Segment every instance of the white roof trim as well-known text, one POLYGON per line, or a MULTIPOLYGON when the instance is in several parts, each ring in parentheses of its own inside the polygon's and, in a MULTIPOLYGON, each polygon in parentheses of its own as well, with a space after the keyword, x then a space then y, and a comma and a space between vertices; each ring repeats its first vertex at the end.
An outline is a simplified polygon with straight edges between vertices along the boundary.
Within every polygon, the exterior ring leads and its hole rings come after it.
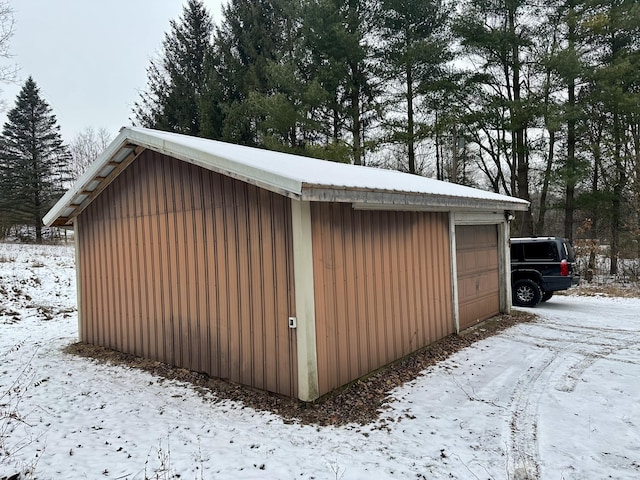
POLYGON ((137 147, 143 147, 258 186, 290 197, 313 201, 329 201, 350 202, 358 205, 371 204, 379 208, 386 206, 391 210, 400 210, 408 202, 426 209, 431 206, 438 209, 505 210, 526 210, 530 204, 524 200, 468 187, 391 170, 350 165, 237 145, 195 137, 135 127, 124 127, 117 137, 48 213, 43 220, 47 226, 55 222, 68 224, 91 202, 84 202, 91 192, 100 191, 118 175, 109 175, 127 160, 137 147))
MULTIPOLYGON (((129 141, 157 152, 180 159, 218 173, 249 182, 280 193, 286 192, 297 196, 301 194, 302 182, 275 172, 271 172, 268 168, 259 168, 251 164, 236 160, 234 157, 255 157, 269 151, 256 148, 247 147, 196 137, 131 127, 124 130, 130 131, 129 141), (220 147, 233 151, 234 155, 227 152, 219 153, 220 147), (150 135, 149 131, 155 133, 150 135)), ((281 153, 277 155, 287 155, 281 153)))

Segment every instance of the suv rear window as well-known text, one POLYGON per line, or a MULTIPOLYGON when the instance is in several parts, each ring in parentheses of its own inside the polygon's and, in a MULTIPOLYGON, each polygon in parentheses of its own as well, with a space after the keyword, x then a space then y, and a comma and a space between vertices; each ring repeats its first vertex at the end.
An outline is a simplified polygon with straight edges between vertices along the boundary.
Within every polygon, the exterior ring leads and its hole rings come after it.
POLYGON ((563 246, 564 246, 567 259, 569 263, 575 262, 576 258, 575 250, 574 249, 572 244, 567 241, 568 242, 563 242, 563 246))
POLYGON ((511 256, 511 261, 514 262, 523 261, 522 245, 516 243, 512 243, 511 246, 510 250, 511 256))
POLYGON ((553 242, 537 242, 533 243, 527 243, 523 245, 524 249, 524 258, 528 260, 536 260, 559 261, 557 250, 553 242))

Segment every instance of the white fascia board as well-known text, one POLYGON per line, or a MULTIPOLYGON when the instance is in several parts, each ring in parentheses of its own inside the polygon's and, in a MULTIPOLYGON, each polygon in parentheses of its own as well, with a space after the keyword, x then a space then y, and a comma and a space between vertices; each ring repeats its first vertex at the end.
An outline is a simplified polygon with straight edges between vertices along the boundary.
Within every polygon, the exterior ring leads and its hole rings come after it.
POLYGON ((356 210, 401 210, 406 209, 432 211, 470 210, 493 211, 525 211, 529 209, 530 203, 521 199, 504 195, 494 194, 488 197, 475 197, 468 194, 463 195, 367 188, 334 187, 322 185, 303 183, 302 188, 301 200, 308 201, 351 203, 356 210))
POLYGON ((454 220, 456 225, 481 225, 500 224, 506 220, 504 212, 495 213, 485 212, 473 212, 465 211, 463 212, 454 212, 454 220))
POLYGON ((325 191, 319 196, 317 192, 313 195, 303 195, 303 199, 310 200, 352 202, 354 210, 397 210, 420 211, 468 211, 501 212, 515 210, 528 210, 530 204, 520 201, 508 201, 484 199, 477 199, 466 197, 447 196, 426 194, 409 194, 398 192, 362 192, 346 191, 329 193, 325 191))
POLYGON ((111 159, 127 142, 126 132, 122 129, 119 135, 109 145, 102 154, 98 156, 85 172, 43 218, 43 223, 47 226, 51 225, 73 201, 79 192, 83 192, 88 185, 92 183, 98 174, 111 159))
POLYGON ((208 170, 228 176, 292 198, 299 198, 303 186, 300 181, 244 164, 229 158, 202 151, 198 149, 162 138, 146 132, 124 127, 116 138, 90 166, 87 170, 44 217, 43 221, 48 227, 73 203, 77 196, 86 190, 88 186, 95 182, 100 173, 116 156, 123 147, 129 144, 149 149, 187 162, 201 167, 208 170))
POLYGON ((166 155, 171 156, 211 171, 231 177, 289 197, 299 198, 303 186, 300 181, 247 165, 222 156, 203 151, 199 149, 161 138, 136 130, 125 129, 130 142, 166 155))

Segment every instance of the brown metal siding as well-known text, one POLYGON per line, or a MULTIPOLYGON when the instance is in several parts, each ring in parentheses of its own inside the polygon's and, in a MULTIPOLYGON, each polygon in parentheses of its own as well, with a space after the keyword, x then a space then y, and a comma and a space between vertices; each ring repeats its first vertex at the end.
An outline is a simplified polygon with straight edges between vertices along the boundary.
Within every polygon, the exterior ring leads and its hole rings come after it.
POLYGON ((468 328, 499 313, 499 285, 498 238, 496 225, 476 225, 472 226, 456 226, 456 254, 459 307, 459 317, 460 331, 468 328))
POLYGON ((323 394, 454 332, 448 219, 445 213, 366 211, 353 210, 351 205, 312 203, 312 227, 319 390, 323 394))
POLYGON ((287 317, 295 314, 292 271, 291 212, 289 199, 247 184, 147 150, 113 182, 80 216, 77 223, 80 261, 82 340, 275 392, 297 396, 296 342, 295 331, 288 328, 287 317))

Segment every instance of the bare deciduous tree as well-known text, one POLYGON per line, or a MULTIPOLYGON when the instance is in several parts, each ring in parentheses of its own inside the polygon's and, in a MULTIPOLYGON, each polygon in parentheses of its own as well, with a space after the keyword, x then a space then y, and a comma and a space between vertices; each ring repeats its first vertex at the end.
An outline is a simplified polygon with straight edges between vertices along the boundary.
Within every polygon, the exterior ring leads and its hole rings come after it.
POLYGON ((102 153, 111 141, 111 137, 108 131, 104 128, 95 129, 92 127, 86 127, 83 131, 79 132, 73 139, 70 144, 70 148, 72 157, 71 171, 73 180, 75 180, 81 176, 92 162, 102 153))
MULTIPOLYGON (((14 22, 13 11, 8 1, 4 0, 0 0, 0 82, 9 82, 14 80, 16 76, 17 68, 14 64, 10 64, 4 63, 12 57, 10 50, 10 41, 14 31, 14 22)), ((6 110, 6 104, 4 100, 0 100, 0 111, 6 110)))

